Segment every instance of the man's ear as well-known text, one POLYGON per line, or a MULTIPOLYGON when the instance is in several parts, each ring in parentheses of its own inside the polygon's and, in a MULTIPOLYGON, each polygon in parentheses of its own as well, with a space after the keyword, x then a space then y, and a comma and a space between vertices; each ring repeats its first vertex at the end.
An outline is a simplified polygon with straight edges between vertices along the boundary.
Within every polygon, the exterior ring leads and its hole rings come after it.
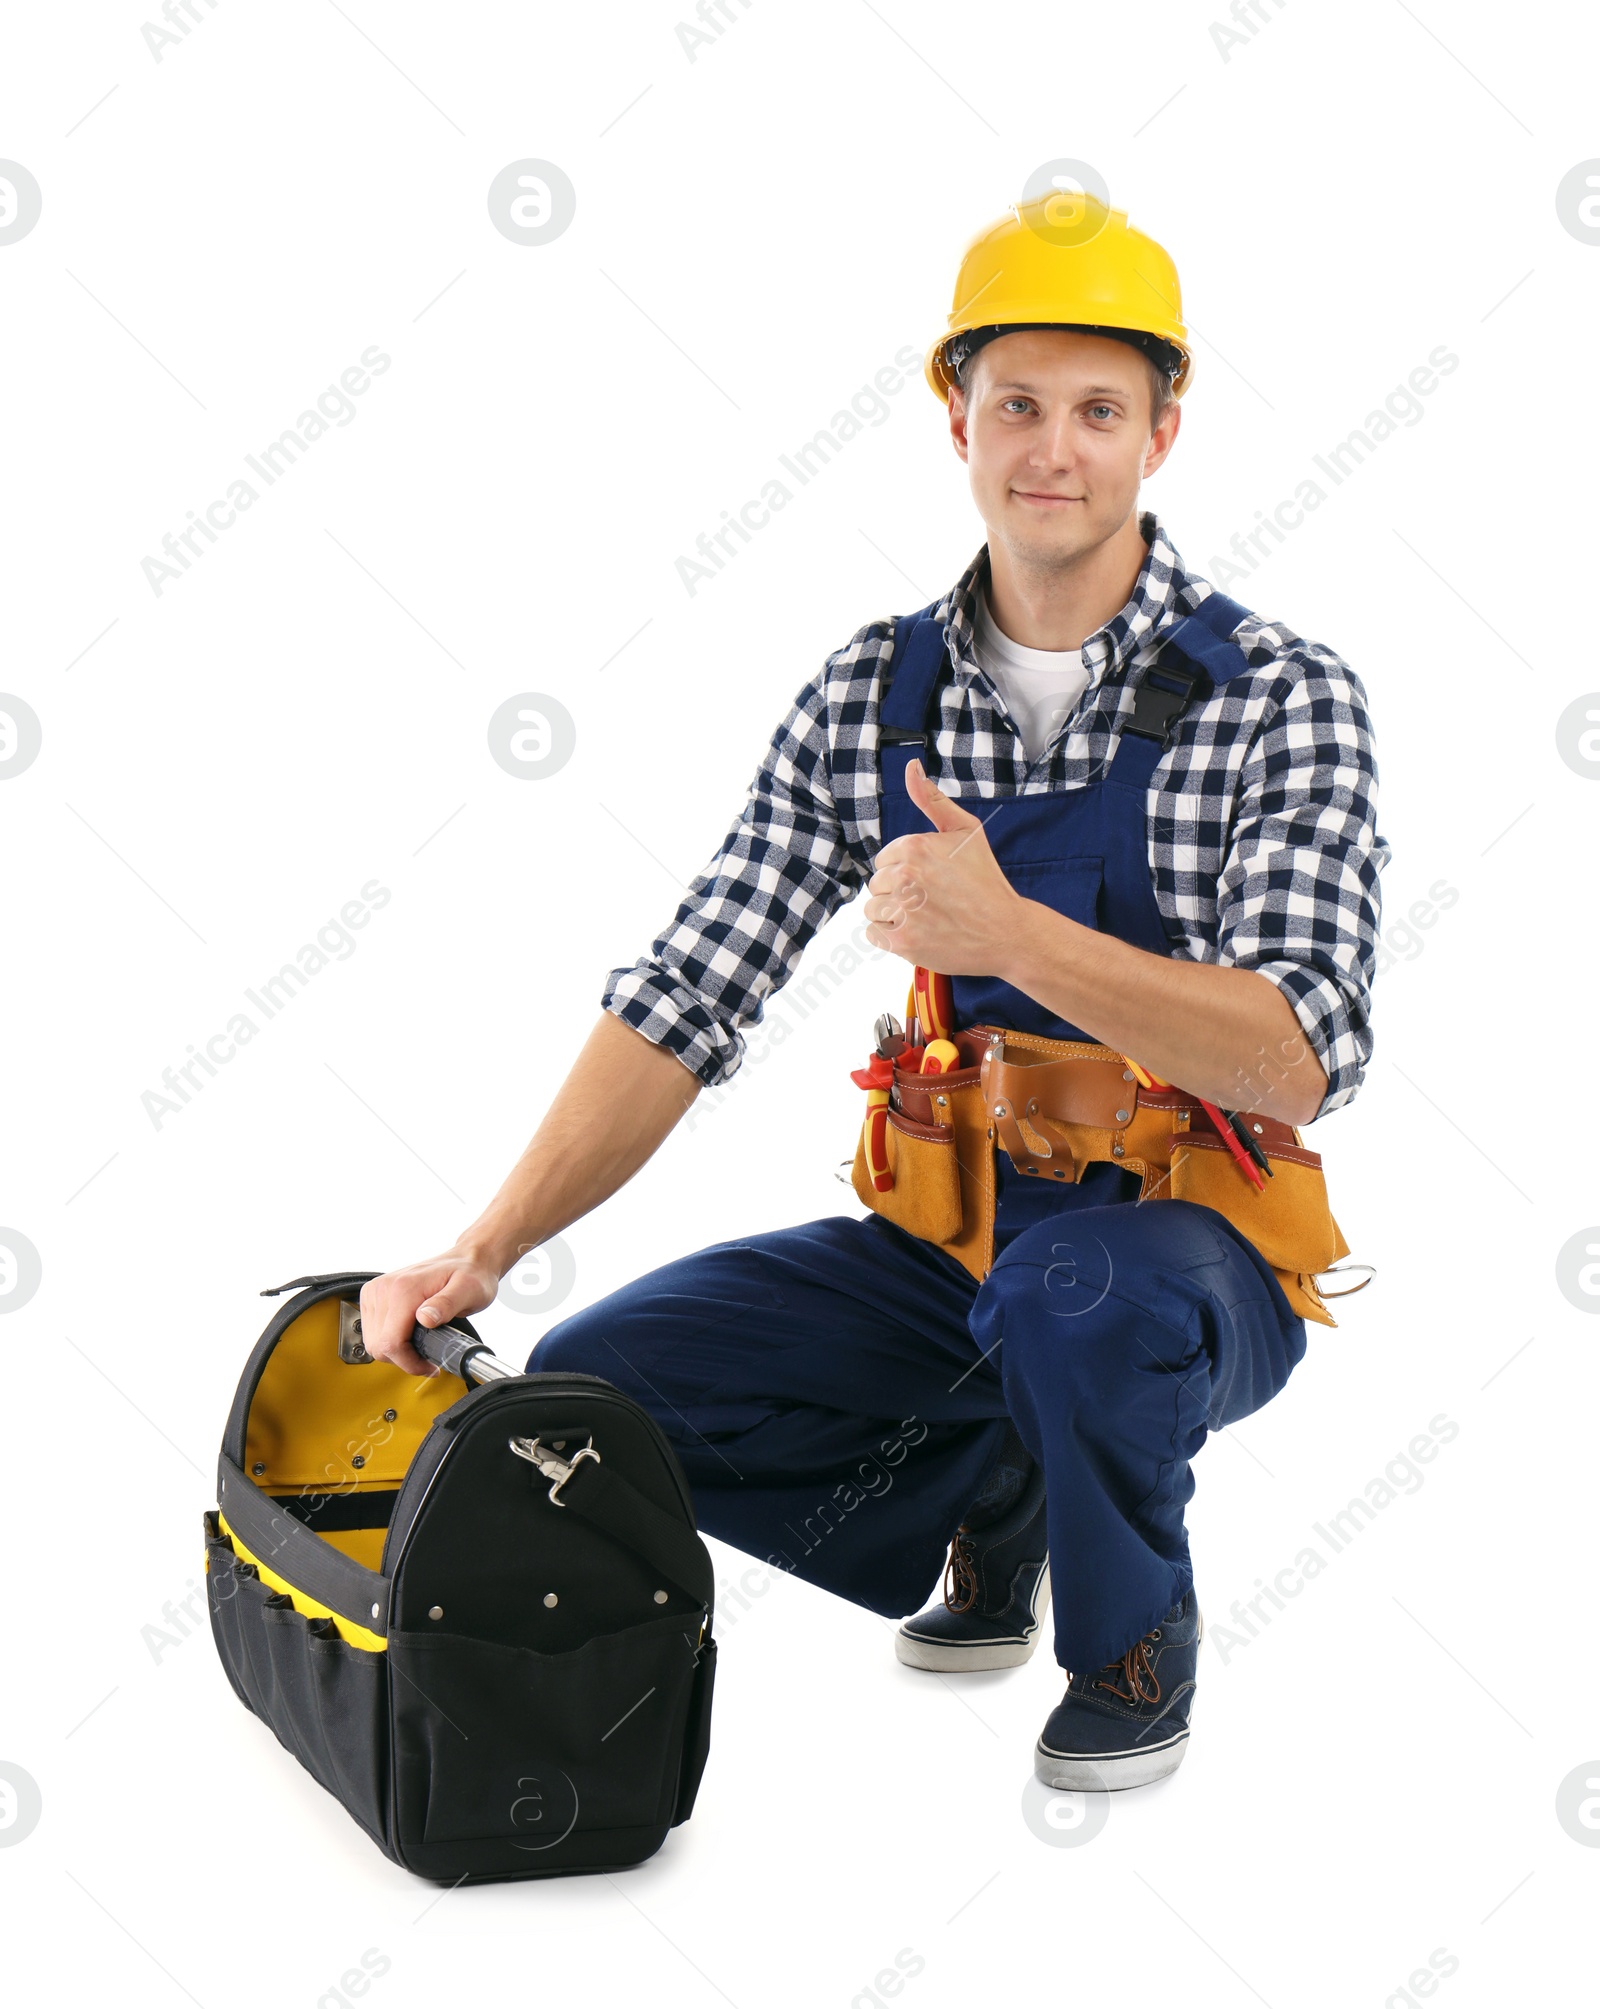
POLYGON ((1169 455, 1178 433, 1181 422, 1181 406, 1175 401, 1168 409, 1152 435, 1141 471, 1141 478, 1147 477, 1158 469, 1169 455))
POLYGON ((968 456, 966 400, 964 393, 959 386, 952 385, 949 394, 949 425, 952 442, 960 458, 966 463, 968 456))

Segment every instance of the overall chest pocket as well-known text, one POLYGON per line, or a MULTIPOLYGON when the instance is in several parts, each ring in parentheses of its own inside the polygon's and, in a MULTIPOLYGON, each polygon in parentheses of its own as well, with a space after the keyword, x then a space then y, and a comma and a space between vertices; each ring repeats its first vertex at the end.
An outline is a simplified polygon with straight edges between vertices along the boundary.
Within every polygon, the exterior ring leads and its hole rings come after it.
POLYGON ((1103 929, 1103 862, 1098 856, 1024 860, 1009 864, 1001 860, 1001 869, 1014 890, 1023 897, 1049 907, 1084 926, 1098 930, 1103 929))

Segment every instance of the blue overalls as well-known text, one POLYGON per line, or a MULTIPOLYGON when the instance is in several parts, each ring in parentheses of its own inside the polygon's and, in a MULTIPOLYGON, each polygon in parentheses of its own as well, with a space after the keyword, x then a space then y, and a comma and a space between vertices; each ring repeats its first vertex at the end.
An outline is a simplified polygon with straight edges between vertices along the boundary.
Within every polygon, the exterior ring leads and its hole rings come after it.
MULTIPOLYGON (((1066 1187, 1021 1176, 997 1147, 996 1260, 981 1286, 953 1257, 875 1215, 831 1217, 705 1248, 647 1274, 554 1326, 532 1352, 528 1369, 593 1372, 621 1387, 658 1418, 684 1465, 703 1532, 895 1619, 925 1606, 940 1577, 949 1541, 1000 1452, 1008 1413, 1046 1478, 1056 1657, 1065 1669, 1094 1670, 1118 1657, 1190 1589, 1192 1574, 1182 1512, 1194 1489, 1190 1462, 1210 1429, 1243 1418, 1277 1393, 1305 1352, 1306 1332, 1264 1260, 1214 1209, 1170 1199, 1138 1204, 1138 1175, 1098 1162, 1066 1187)), ((1151 884, 1146 833, 1147 792, 1169 723, 1193 696, 1247 667, 1229 637, 1246 610, 1216 593, 1166 638, 1108 768, 1080 788, 982 801, 986 837, 1006 879, 1023 895, 1157 955, 1172 948, 1151 884)), ((938 675, 949 663, 945 634, 925 610, 898 623, 891 684, 881 709, 882 842, 930 827, 905 791, 905 765, 919 751, 933 780, 938 675)), ((1092 1038, 996 978, 952 978, 957 1024, 986 1022, 1058 1038, 1092 1038)))

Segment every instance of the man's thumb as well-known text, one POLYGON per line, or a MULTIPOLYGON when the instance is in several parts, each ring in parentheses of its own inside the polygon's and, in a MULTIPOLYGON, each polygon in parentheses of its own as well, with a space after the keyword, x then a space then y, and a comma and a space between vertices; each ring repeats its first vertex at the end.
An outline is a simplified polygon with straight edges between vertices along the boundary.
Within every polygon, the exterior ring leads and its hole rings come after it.
POLYGON ((981 821, 944 793, 927 775, 919 759, 913 759, 906 767, 907 789, 916 805, 930 820, 938 831, 949 831, 968 827, 981 821))
POLYGON ((430 1328, 445 1324, 453 1317, 481 1308, 483 1300, 481 1287, 474 1289, 474 1278, 458 1270, 453 1273, 444 1285, 418 1306, 415 1316, 418 1322, 430 1328))

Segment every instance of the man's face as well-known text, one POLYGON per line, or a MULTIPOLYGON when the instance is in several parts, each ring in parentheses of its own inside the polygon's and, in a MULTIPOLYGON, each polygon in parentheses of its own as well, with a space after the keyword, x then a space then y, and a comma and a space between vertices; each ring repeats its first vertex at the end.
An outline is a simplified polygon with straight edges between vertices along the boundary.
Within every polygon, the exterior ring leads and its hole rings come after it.
POLYGON ((1164 461, 1179 428, 1179 409, 1173 404, 1153 436, 1150 428, 1151 388, 1144 358, 1132 345, 1098 336, 1054 329, 1023 331, 995 338, 968 365, 968 395, 953 389, 950 400, 951 439, 968 467, 973 496, 992 541, 1000 541, 1022 565, 1051 569, 1101 545, 1127 523, 1135 508, 1141 480, 1164 461))

